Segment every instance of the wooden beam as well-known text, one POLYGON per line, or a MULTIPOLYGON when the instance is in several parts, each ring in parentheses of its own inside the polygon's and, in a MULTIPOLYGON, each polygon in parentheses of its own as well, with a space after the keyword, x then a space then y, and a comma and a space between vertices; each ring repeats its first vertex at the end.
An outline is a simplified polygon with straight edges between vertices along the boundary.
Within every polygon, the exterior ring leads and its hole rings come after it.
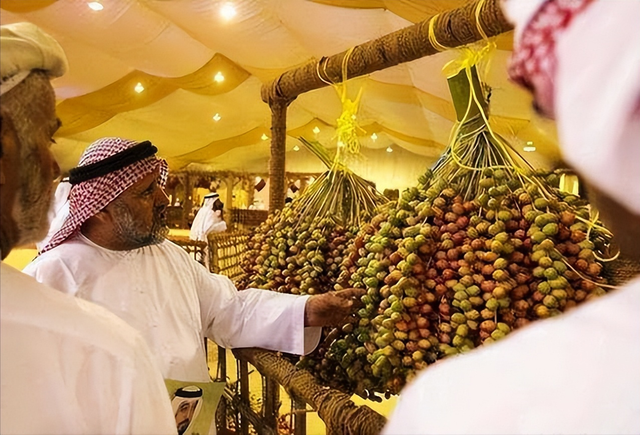
POLYGON ((342 392, 321 386, 310 372, 304 370, 300 370, 284 358, 278 357, 275 353, 257 349, 234 349, 233 352, 238 360, 248 361, 262 374, 276 381, 288 391, 291 396, 308 404, 315 410, 326 425, 328 435, 348 434, 371 435, 378 435, 387 421, 384 417, 366 406, 358 406, 350 400, 350 396, 342 392))
MULTIPOLYGON (((513 29, 501 11, 499 0, 475 0, 459 8, 439 14, 424 21, 354 47, 347 64, 348 78, 354 78, 440 52, 429 40, 429 21, 435 20, 433 25, 436 42, 448 48, 460 47, 481 40, 482 36, 476 23, 476 10, 479 6, 479 23, 487 36, 492 37, 513 29)), ((343 82, 342 65, 347 51, 319 60, 312 61, 301 67, 287 71, 271 82, 264 85, 261 90, 262 99, 270 105, 283 101, 290 102, 300 94, 329 85, 319 77, 319 73, 325 80, 335 83, 343 82)))

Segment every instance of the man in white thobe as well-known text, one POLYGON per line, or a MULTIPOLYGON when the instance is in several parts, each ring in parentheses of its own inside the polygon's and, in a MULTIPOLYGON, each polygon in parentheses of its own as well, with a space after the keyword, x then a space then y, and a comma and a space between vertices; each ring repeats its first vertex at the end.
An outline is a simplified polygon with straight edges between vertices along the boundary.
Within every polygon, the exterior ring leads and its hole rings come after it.
POLYGON ((198 210, 191 227, 189 237, 193 240, 207 242, 209 233, 223 232, 227 230, 226 222, 222 218, 222 213, 224 205, 219 199, 219 194, 215 193, 205 195, 202 207, 198 210))
MULTIPOLYGON (((522 434, 565 433, 640 434, 640 279, 636 278, 621 288, 559 317, 539 322, 515 333, 503 341, 439 363, 428 369, 402 391, 397 407, 384 430, 384 434, 522 434)), ((597 205, 603 220, 611 226, 623 254, 636 261, 640 260, 640 35, 636 30, 640 12, 640 1, 520 1, 507 3, 506 12, 516 23, 516 43, 511 75, 534 90, 537 106, 543 113, 556 116, 564 158, 587 180, 598 195, 591 200, 597 205)))
POLYGON ((165 239, 167 232, 165 211, 168 201, 163 189, 167 174, 166 162, 154 156, 157 150, 151 143, 115 138, 103 138, 90 145, 81 158, 79 166, 70 172, 71 191, 69 217, 38 258, 25 269, 26 273, 55 288, 106 307, 142 333, 160 365, 165 378, 181 381, 207 382, 209 378, 204 346, 205 336, 226 348, 257 347, 297 354, 309 353, 319 342, 322 325, 338 323, 351 313, 354 299, 364 292, 356 288, 311 297, 290 295, 254 289, 238 292, 228 278, 210 273, 178 246, 165 239))
MULTIPOLYGON (((59 293, 2 262, 0 275, 1 293, 0 434, 176 434, 176 428, 166 388, 160 373, 144 340, 138 332, 108 311, 97 305, 59 293)), ((0 237, 1 255, 3 260, 14 247, 35 242, 47 233, 47 213, 52 197, 53 180, 60 171, 49 149, 52 136, 60 125, 55 114, 55 94, 48 80, 63 74, 67 67, 66 57, 57 42, 32 24, 21 23, 0 27, 0 43, 2 54, 0 65, 1 124, 0 159, 0 237)))

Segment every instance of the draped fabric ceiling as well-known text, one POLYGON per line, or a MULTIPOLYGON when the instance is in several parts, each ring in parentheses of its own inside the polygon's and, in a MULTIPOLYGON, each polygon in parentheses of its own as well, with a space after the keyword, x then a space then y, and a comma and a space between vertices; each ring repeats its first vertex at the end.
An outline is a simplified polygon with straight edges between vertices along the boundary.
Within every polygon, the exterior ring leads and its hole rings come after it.
MULTIPOLYGON (((103 136, 117 136, 152 141, 175 170, 194 163, 200 168, 266 172, 269 154, 270 110, 260 97, 260 87, 283 72, 323 56, 329 56, 465 3, 461 0, 102 0, 103 10, 91 10, 88 0, 1 0, 1 24, 30 20, 59 40, 69 58, 70 72, 53 83, 58 97, 58 112, 63 124, 56 137, 55 151, 63 170, 74 166, 86 145, 103 136), (220 11, 231 4, 236 15, 226 20, 220 11), (134 90, 139 83, 145 90, 134 90)), ((459 54, 451 50, 348 81, 349 94, 354 97, 362 86, 363 91, 358 120, 362 128, 363 174, 374 178, 376 168, 387 175, 383 187, 400 187, 412 181, 399 178, 404 165, 417 168, 409 172, 412 178, 435 160, 446 145, 455 117, 447 82, 440 69, 459 54), (390 145, 397 154, 384 153, 390 145)), ((556 156, 554 125, 533 117, 528 94, 507 81, 506 65, 513 39, 510 33, 497 38, 498 49, 493 56, 486 80, 492 88, 491 112, 496 129, 518 148, 532 140, 539 152, 526 154, 534 164, 556 156)), ((304 150, 294 151, 300 134, 335 148, 334 127, 342 108, 335 88, 327 87, 299 96, 288 110, 287 170, 294 172, 322 170, 322 165, 304 150)))

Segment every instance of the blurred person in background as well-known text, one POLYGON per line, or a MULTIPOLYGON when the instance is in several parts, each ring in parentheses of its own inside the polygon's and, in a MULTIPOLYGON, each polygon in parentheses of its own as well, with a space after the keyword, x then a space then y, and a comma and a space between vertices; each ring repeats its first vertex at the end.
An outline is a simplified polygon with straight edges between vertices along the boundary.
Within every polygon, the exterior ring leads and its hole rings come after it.
MULTIPOLYGON (((621 288, 558 317, 542 321, 519 331, 502 341, 439 363, 424 372, 403 390, 398 404, 383 434, 516 434, 569 433, 640 434, 640 315, 640 279, 636 277, 621 288)), ((564 158, 585 180, 591 201, 614 234, 624 258, 640 262, 640 32, 636 31, 640 12, 640 2, 636 0, 510 0, 504 3, 505 12, 515 24, 515 46, 510 71, 511 78, 533 91, 537 111, 557 120, 561 148, 564 158)))
POLYGON ((194 240, 207 242, 207 238, 208 234, 216 232, 223 232, 227 230, 226 222, 223 219, 223 211, 224 205, 219 198, 219 194, 215 193, 205 195, 202 206, 197 212, 190 230, 190 239, 194 240))

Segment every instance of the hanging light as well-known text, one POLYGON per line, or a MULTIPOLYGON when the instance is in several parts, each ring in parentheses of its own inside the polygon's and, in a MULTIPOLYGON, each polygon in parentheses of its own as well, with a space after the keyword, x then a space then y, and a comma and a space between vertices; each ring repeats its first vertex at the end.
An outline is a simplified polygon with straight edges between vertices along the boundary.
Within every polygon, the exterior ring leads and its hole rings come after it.
POLYGON ((96 11, 100 11, 104 9, 104 7, 100 2, 96 1, 93 1, 88 3, 88 7, 93 10, 96 11))
POLYGON ((229 20, 233 18, 237 13, 237 12, 233 4, 228 2, 223 5, 220 9, 220 13, 222 17, 226 20, 229 20))
POLYGON ((264 132, 261 137, 261 140, 265 141, 269 139, 269 138, 264 132))
POLYGON ((313 133, 317 135, 318 133, 319 135, 320 130, 318 126, 314 127, 312 131, 313 131, 313 133))
POLYGON ((215 122, 218 122, 221 118, 222 117, 218 114, 220 113, 216 113, 212 118, 215 122))
POLYGON ((386 148, 386 152, 391 153, 393 152, 393 148, 390 146, 386 148))
POLYGON ((217 72, 215 76, 214 77, 214 81, 218 83, 222 83, 225 79, 225 78, 221 71, 217 72))
POLYGON ((138 82, 134 88, 135 92, 140 93, 144 91, 145 89, 142 83, 138 82))
POLYGON ((536 151, 536 147, 535 147, 533 142, 531 141, 527 141, 526 146, 522 147, 525 152, 534 152, 536 151))
POLYGON ((375 142, 376 141, 378 137, 376 133, 374 133, 371 135, 371 139, 375 142))
POLYGON ((298 145, 294 145, 293 150, 295 151, 299 151, 300 149, 298 145))

